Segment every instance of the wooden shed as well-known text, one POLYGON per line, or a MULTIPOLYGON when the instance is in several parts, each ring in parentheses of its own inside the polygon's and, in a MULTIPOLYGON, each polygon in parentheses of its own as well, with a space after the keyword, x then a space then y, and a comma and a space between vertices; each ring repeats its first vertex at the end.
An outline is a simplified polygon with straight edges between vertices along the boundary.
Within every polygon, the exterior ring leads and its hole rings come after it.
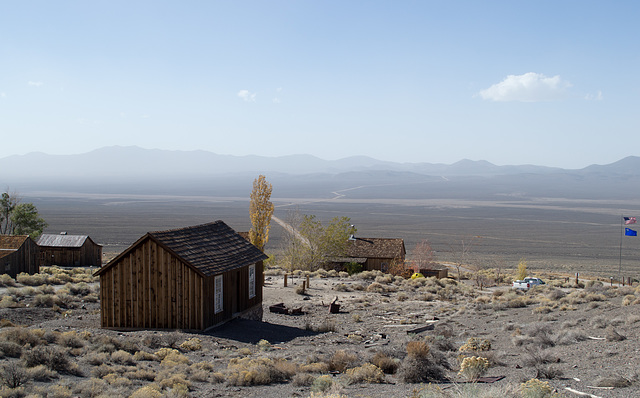
POLYGON ((27 235, 12 236, 4 235, 0 235, 0 273, 7 274, 14 278, 20 273, 24 272, 30 274, 35 274, 39 272, 40 263, 39 262, 39 246, 27 235))
POLYGON ((263 260, 268 257, 248 242, 222 221, 172 230, 147 233, 96 273, 100 278, 101 312, 101 323, 104 328, 130 329, 151 328, 166 329, 203 330, 218 325, 238 316, 253 319, 262 319, 263 260))
POLYGON ((54 265, 71 267, 78 266, 102 266, 102 245, 97 244, 88 235, 69 235, 65 233, 60 234, 42 234, 38 240, 38 246, 40 247, 41 265, 46 266, 54 265))
POLYGON ((351 238, 347 244, 347 256, 356 260, 360 260, 354 262, 362 262, 362 259, 366 259, 363 263, 363 270, 379 270, 386 273, 393 261, 404 262, 406 256, 406 252, 403 239, 399 238, 359 238, 351 238))

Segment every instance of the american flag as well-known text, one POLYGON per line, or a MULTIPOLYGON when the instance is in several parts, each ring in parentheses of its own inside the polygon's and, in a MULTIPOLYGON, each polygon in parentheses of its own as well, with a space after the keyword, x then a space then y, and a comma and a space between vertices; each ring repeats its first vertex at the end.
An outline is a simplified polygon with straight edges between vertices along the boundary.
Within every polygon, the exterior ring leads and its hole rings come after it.
POLYGON ((636 217, 623 217, 624 219, 624 223, 625 225, 634 224, 637 222, 636 219, 636 217))

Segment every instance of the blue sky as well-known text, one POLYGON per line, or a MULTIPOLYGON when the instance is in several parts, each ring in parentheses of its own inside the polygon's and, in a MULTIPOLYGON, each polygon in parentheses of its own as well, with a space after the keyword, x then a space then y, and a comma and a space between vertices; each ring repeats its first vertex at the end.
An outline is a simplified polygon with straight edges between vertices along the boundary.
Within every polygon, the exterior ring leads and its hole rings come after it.
POLYGON ((452 163, 462 159, 486 160, 496 164, 532 164, 574 168, 610 163, 637 152, 640 141, 640 52, 639 3, 634 1, 205 1, 46 1, 3 1, 0 24, 0 157, 37 151, 53 154, 82 153, 108 145, 136 145, 146 148, 186 150, 201 149, 222 154, 275 156, 306 153, 330 160, 359 154, 397 162, 452 163))

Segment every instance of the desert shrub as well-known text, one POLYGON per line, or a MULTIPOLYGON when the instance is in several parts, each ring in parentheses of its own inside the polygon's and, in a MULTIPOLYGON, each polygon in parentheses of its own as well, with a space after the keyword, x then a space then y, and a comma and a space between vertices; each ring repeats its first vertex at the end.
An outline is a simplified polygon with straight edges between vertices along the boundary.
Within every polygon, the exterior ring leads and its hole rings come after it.
POLYGON ((324 373, 329 372, 330 367, 328 363, 324 362, 313 362, 300 366, 300 370, 301 372, 310 373, 324 373))
POLYGON ((1 299, 0 300, 0 308, 17 308, 22 306, 19 302, 15 301, 15 300, 12 296, 6 295, 1 297, 3 298, 1 299))
POLYGON ((607 330, 605 337, 607 341, 622 341, 626 339, 626 337, 622 335, 619 334, 613 327, 609 327, 607 330))
POLYGON ((347 285, 343 283, 339 283, 333 287, 333 290, 341 292, 347 292, 351 290, 347 285))
POLYGON ((131 394, 129 398, 161 398, 163 395, 159 386, 154 384, 150 384, 145 386, 144 386, 135 391, 131 394))
POLYGON ((275 365, 274 361, 268 358, 232 358, 228 365, 227 372, 227 382, 231 385, 243 386, 262 385, 267 385, 273 383, 284 381, 293 376, 284 372, 275 365))
POLYGON ((527 335, 532 338, 532 342, 541 348, 546 348, 555 346, 555 340, 553 339, 552 332, 550 326, 542 323, 534 323, 529 326, 527 331, 527 335))
POLYGON ((402 362, 397 372, 401 380, 406 383, 419 383, 442 382, 447 380, 443 368, 429 358, 418 358, 406 357, 402 362))
POLYGON ((474 337, 470 337, 466 343, 462 345, 459 349, 460 352, 470 352, 483 351, 487 351, 491 349, 491 342, 487 339, 482 340, 474 337))
POLYGON ((16 358, 20 357, 22 353, 22 347, 18 344, 12 341, 0 341, 0 356, 4 357, 5 356, 9 357, 16 358))
POLYGON ((43 346, 41 345, 23 353, 22 357, 27 367, 34 367, 40 365, 45 365, 50 369, 58 372, 77 375, 81 374, 76 364, 70 362, 65 351, 55 346, 43 346))
POLYGON ((92 289, 90 285, 85 282, 75 283, 77 284, 70 283, 66 283, 65 287, 69 292, 71 295, 78 296, 86 296, 92 293, 92 289))
POLYGON ((489 362, 486 358, 482 357, 473 356, 471 357, 466 357, 462 360, 460 368, 459 375, 464 376, 467 380, 471 381, 475 381, 484 374, 485 374, 489 366, 489 362))
POLYGON ((38 332, 33 329, 29 329, 21 327, 16 327, 12 328, 4 329, 0 335, 0 339, 13 342, 21 346, 28 344, 32 347, 34 347, 42 343, 43 341, 38 332))
POLYGON ((189 339, 184 342, 180 344, 180 348, 186 351, 197 351, 202 349, 201 339, 195 337, 190 339, 189 339))
POLYGON ((551 306, 547 305, 540 305, 533 308, 532 313, 535 314, 547 314, 553 311, 553 309, 551 306))
POLYGON ((375 365, 382 370, 385 374, 395 374, 399 366, 399 362, 394 358, 390 357, 382 352, 378 352, 371 358, 370 362, 375 365))
POLYGON ((407 343, 406 350, 409 357, 414 358, 426 358, 429 354, 430 348, 428 344, 422 341, 411 341, 407 343))
POLYGON ((48 382, 58 377, 58 373, 50 369, 44 365, 38 365, 27 369, 30 378, 36 381, 44 382, 48 382))
POLYGON ((111 354, 111 359, 114 363, 122 365, 131 365, 135 364, 135 360, 131 354, 123 350, 119 350, 112 353, 111 354))
POLYGON ((563 331, 559 333, 556 339, 556 343, 560 345, 568 345, 577 343, 583 341, 587 340, 588 337, 582 331, 578 330, 569 330, 567 331, 563 331))
POLYGON ((0 287, 11 287, 16 286, 16 282, 10 275, 6 274, 0 274, 0 287))
POLYGON ((631 380, 621 376, 606 376, 599 378, 595 384, 597 387, 616 388, 621 388, 628 387, 632 384, 631 380))
POLYGON ((538 379, 557 379, 562 377, 564 373, 562 370, 555 366, 551 365, 535 365, 536 376, 534 376, 538 379))
POLYGON ((384 293, 395 292, 397 289, 393 286, 386 286, 378 282, 372 282, 366 289, 367 292, 374 293, 384 293))
POLYGON ((346 375, 347 379, 350 384, 359 383, 380 383, 384 381, 384 374, 381 369, 374 365, 370 363, 366 363, 361 366, 352 368, 346 370, 346 375))
POLYGON ((71 398, 72 396, 72 392, 70 388, 67 386, 58 384, 47 388, 47 398, 71 398))
POLYGON ((294 375, 291 381, 294 386, 307 387, 311 386, 313 382, 316 378, 310 374, 306 373, 300 373, 294 375))
POLYGON ((160 359, 157 355, 144 351, 136 351, 133 357, 134 361, 160 361, 160 359))
POLYGON ((95 378, 91 378, 88 380, 82 381, 76 385, 73 392, 77 395, 82 397, 91 398, 95 398, 100 396, 104 393, 107 388, 107 383, 103 380, 95 378))
POLYGON ((543 382, 539 380, 534 378, 529 380, 521 385, 522 398, 544 398, 551 397, 553 393, 553 389, 549 386, 548 382, 543 382))
POLYGON ((623 299, 622 304, 623 306, 627 306, 636 304, 640 303, 640 299, 636 296, 632 294, 628 295, 626 295, 623 299))
POLYGON ((170 375, 163 374, 156 376, 155 380, 161 388, 168 389, 179 388, 183 386, 187 388, 187 391, 191 386, 191 382, 187 378, 185 374, 179 373, 173 373, 170 375))
POLYGON ((55 305, 59 307, 68 307, 60 298, 60 297, 54 294, 39 294, 34 297, 33 302, 32 302, 34 306, 39 307, 50 308, 55 305))
POLYGON ((0 382, 3 385, 13 389, 19 387, 24 384, 29 380, 29 376, 23 367, 16 364, 3 364, 0 368, 0 382))
POLYGON ((30 275, 25 272, 17 274, 16 281, 26 286, 38 286, 43 285, 47 283, 47 274, 36 274, 30 275))
POLYGON ((605 328, 609 325, 609 321, 607 317, 604 315, 600 315, 593 317, 590 321, 590 325, 595 328, 601 328, 601 329, 605 328))
POLYGON ((81 348, 85 346, 85 341, 74 331, 67 332, 63 332, 57 336, 57 343, 61 346, 71 348, 81 348))
POLYGON ((332 387, 333 383, 331 376, 327 375, 323 375, 318 377, 313 381, 311 388, 311 391, 316 393, 321 392, 326 392, 332 387))
POLYGON ((271 351, 273 348, 272 344, 268 341, 265 339, 261 339, 257 344, 258 349, 261 351, 271 351))
POLYGON ((89 353, 85 356, 85 360, 91 365, 96 366, 106 363, 109 361, 109 356, 107 353, 101 352, 92 352, 90 353, 89 353))
POLYGON ((0 397, 5 398, 22 398, 26 396, 26 392, 22 386, 14 388, 10 388, 6 386, 2 386, 0 389, 0 397))
POLYGON ((129 379, 118 374, 114 373, 110 373, 110 374, 105 375, 102 379, 108 383, 111 387, 127 387, 131 385, 133 383, 129 379))
POLYGON ((354 353, 343 350, 338 350, 333 354, 328 363, 331 371, 343 372, 347 369, 358 365, 360 360, 358 355, 354 353))

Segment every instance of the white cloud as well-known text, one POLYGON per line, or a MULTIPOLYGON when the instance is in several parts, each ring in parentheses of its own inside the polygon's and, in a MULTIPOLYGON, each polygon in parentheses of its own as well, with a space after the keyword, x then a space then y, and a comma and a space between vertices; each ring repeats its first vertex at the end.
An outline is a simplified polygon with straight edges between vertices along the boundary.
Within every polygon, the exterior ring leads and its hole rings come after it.
POLYGON ((256 93, 251 93, 247 90, 240 90, 237 94, 237 96, 243 99, 244 101, 249 102, 255 102, 256 97, 256 93))
POLYGON ((5 98, 6 98, 6 93, 4 92, 0 92, 0 97, 5 98))
POLYGON ((548 101, 561 99, 565 97, 565 89, 571 87, 570 83, 561 79, 560 76, 549 77, 538 73, 530 72, 522 75, 508 75, 502 82, 495 84, 484 90, 480 91, 479 95, 485 100, 502 101, 514 101, 529 102, 548 101))
POLYGON ((37 87, 39 87, 43 85, 44 84, 43 82, 35 81, 29 81, 28 84, 28 86, 37 87))
POLYGON ((585 97, 586 100, 594 100, 598 101, 603 100, 603 98, 602 91, 599 90, 595 95, 593 94, 587 94, 585 97))

